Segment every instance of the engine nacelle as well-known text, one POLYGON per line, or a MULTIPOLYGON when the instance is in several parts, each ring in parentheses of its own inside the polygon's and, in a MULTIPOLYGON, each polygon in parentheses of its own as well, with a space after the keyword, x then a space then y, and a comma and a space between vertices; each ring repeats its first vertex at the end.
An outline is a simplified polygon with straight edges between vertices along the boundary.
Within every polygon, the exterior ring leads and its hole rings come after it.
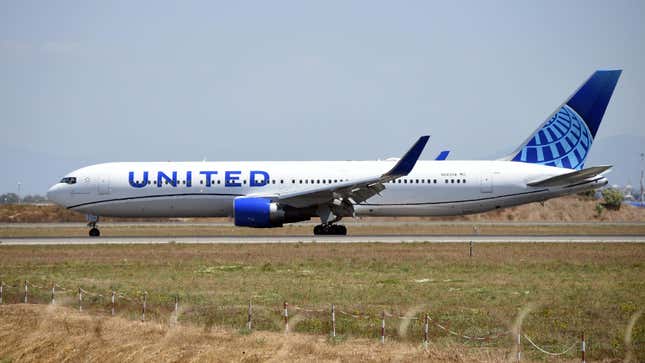
POLYGON ((294 208, 287 206, 283 207, 268 199, 257 197, 239 197, 234 200, 234 222, 236 226, 263 228, 280 227, 285 223, 290 223, 308 220, 315 215, 315 208, 294 208))
POLYGON ((269 199, 263 198, 243 197, 234 199, 234 222, 236 226, 255 227, 262 228, 281 227, 284 221, 284 212, 278 207, 277 203, 271 202, 269 199))

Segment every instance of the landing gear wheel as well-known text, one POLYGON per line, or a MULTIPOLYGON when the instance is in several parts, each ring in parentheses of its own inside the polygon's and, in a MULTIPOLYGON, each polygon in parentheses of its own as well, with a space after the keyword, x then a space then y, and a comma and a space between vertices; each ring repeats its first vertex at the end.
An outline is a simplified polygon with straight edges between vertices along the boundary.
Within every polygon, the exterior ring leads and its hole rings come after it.
POLYGON ((345 235, 347 234, 347 230, 345 226, 341 225, 329 224, 322 224, 314 227, 314 235, 345 235))
POLYGON ((90 229, 89 234, 90 237, 96 237, 100 236, 100 232, 98 228, 95 227, 90 229))

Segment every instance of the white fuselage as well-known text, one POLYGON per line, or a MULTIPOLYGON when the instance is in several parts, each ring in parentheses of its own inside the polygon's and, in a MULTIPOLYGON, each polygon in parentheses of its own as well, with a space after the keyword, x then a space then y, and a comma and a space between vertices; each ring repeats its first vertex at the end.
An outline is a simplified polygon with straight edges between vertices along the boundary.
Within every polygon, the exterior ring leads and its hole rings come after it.
MULTIPOLYGON (((136 217, 233 217, 233 201, 237 196, 276 195, 316 188, 326 185, 378 175, 387 172, 396 161, 281 161, 276 162, 131 162, 99 164, 79 169, 67 175, 76 179, 74 184, 59 183, 53 186, 48 193, 50 200, 81 213, 99 216, 136 217), (250 180, 251 171, 256 171, 254 180, 250 180)), ((439 216, 475 213, 538 201, 599 187, 608 183, 604 177, 595 177, 578 184, 561 187, 529 187, 526 183, 572 172, 568 169, 511 161, 419 161, 409 175, 385 184, 385 190, 362 203, 353 205, 357 216, 439 216)))

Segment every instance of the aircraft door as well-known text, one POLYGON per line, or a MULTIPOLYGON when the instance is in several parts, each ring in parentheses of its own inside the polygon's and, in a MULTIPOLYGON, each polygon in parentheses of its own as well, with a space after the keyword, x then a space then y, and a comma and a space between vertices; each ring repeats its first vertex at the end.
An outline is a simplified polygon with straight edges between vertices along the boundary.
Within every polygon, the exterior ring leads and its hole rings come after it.
POLYGON ((493 179, 492 174, 486 174, 481 177, 480 190, 481 193, 492 193, 493 191, 493 179))
POLYGON ((110 187, 109 178, 106 176, 101 176, 98 181, 98 194, 101 195, 109 194, 110 192, 110 187))

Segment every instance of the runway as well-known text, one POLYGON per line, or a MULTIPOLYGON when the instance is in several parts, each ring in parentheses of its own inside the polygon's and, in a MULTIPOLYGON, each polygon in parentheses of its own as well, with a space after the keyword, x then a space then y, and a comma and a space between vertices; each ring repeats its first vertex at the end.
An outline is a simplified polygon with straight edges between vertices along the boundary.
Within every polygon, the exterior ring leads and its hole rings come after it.
POLYGON ((300 236, 223 236, 201 237, 68 237, 62 238, 56 237, 28 238, 0 238, 0 246, 15 245, 88 245, 111 244, 117 245, 130 244, 166 244, 170 243, 187 244, 266 244, 289 243, 422 243, 466 243, 470 242, 477 243, 645 243, 645 236, 639 235, 620 236, 620 235, 595 236, 581 235, 549 235, 543 236, 527 235, 386 235, 350 236, 323 236, 304 235, 300 236))

